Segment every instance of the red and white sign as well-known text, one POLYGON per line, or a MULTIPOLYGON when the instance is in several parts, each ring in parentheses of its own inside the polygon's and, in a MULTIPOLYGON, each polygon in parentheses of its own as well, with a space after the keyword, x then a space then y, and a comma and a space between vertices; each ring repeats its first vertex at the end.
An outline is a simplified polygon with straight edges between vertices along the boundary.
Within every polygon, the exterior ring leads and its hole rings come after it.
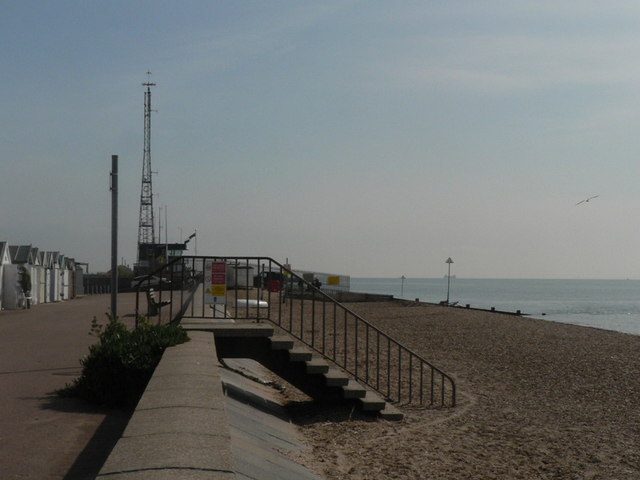
POLYGON ((206 260, 205 265, 205 304, 226 304, 227 274, 226 261, 220 261, 206 260))

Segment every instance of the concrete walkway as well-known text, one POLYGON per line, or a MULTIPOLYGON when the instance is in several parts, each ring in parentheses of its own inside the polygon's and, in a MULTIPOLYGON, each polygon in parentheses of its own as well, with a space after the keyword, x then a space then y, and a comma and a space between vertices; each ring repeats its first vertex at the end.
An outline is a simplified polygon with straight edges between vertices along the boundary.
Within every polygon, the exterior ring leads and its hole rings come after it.
MULTIPOLYGON (((110 305, 110 295, 95 295, 58 303, 37 305, 28 310, 0 311, 0 421, 0 479, 75 480, 94 478, 112 447, 126 425, 129 415, 111 410, 92 408, 77 400, 58 398, 53 392, 71 382, 81 373, 79 360, 88 353, 88 347, 97 340, 88 334, 93 316, 104 322, 110 305)), ((121 318, 127 322, 133 322, 133 318, 124 315, 134 312, 134 294, 120 294, 118 308, 121 318)))

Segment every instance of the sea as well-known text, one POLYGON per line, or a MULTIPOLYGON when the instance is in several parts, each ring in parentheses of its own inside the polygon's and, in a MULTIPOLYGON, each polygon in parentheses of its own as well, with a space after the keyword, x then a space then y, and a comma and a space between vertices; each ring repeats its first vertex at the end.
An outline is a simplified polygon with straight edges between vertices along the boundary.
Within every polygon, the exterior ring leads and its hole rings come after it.
POLYGON ((450 303, 475 308, 511 312, 519 311, 524 315, 547 320, 640 335, 640 280, 571 280, 549 279, 470 279, 451 277, 450 282, 445 278, 350 278, 350 290, 354 292, 389 294, 397 298, 434 303, 446 301, 448 292, 450 303))

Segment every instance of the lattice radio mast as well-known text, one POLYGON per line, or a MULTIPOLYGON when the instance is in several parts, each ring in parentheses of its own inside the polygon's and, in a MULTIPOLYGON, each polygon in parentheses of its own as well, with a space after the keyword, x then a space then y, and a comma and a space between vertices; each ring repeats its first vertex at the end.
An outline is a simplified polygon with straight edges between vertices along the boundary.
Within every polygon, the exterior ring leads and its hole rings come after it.
POLYGON ((138 236, 138 262, 140 262, 140 248, 142 244, 154 244, 155 238, 152 181, 151 156, 151 87, 157 85, 150 82, 150 78, 151 72, 147 72, 148 78, 147 82, 142 85, 147 87, 145 94, 144 123, 144 145, 140 208, 138 236))

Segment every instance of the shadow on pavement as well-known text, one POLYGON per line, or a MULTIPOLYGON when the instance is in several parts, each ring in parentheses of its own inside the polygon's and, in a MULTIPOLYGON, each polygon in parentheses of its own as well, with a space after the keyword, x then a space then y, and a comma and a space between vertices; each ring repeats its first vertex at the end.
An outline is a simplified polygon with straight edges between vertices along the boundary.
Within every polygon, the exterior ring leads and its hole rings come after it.
POLYGON ((84 413, 105 415, 104 419, 89 441, 80 453, 69 470, 62 480, 86 480, 95 478, 117 442, 122 435, 131 417, 133 410, 123 410, 102 408, 93 406, 79 399, 61 397, 53 393, 43 399, 42 408, 54 410, 65 413, 84 413))

